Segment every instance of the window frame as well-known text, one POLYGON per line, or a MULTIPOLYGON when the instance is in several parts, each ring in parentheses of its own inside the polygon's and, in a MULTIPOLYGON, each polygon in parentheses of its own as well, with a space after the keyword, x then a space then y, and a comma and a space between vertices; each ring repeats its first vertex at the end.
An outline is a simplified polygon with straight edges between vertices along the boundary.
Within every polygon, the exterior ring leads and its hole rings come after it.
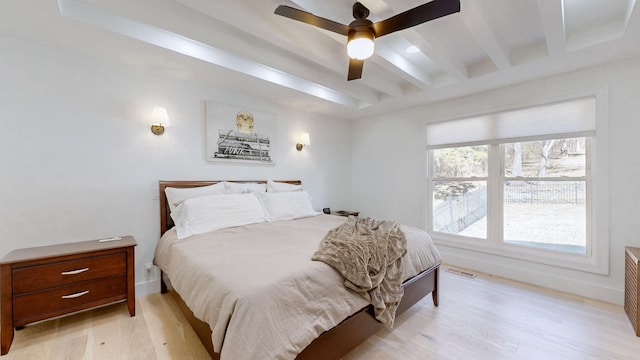
MULTIPOLYGON (((428 170, 430 174, 435 174, 434 164, 435 164, 433 155, 434 151, 442 149, 475 146, 487 146, 487 171, 485 176, 443 177, 433 177, 431 180, 431 201, 433 201, 433 189, 434 191, 433 182, 435 181, 450 182, 486 182, 487 186, 487 199, 489 202, 489 197, 490 165, 490 145, 486 144, 475 144, 471 145, 458 145, 450 147, 439 147, 436 149, 429 150, 430 161, 428 165, 428 170)), ((487 229, 486 238, 480 238, 451 234, 455 236, 460 237, 478 239, 485 241, 489 239, 489 225, 487 221, 487 229)), ((433 216, 431 216, 429 225, 430 225, 431 232, 435 232, 433 229, 433 216)), ((433 202, 429 206, 431 213, 433 210, 433 202)), ((443 234, 450 234, 450 233, 437 232, 443 234)), ((487 207, 487 213, 489 210, 487 207)))
MULTIPOLYGON (((608 156, 608 128, 606 122, 607 88, 588 91, 558 99, 547 100, 548 103, 571 100, 586 96, 594 96, 596 100, 595 112, 597 133, 592 136, 561 134, 526 138, 521 141, 541 140, 542 138, 585 137, 586 164, 585 175, 586 197, 586 254, 566 253, 551 250, 506 243, 503 238, 503 186, 505 179, 516 181, 525 178, 505 177, 504 150, 504 143, 513 143, 513 139, 502 142, 485 143, 489 146, 488 152, 487 207, 487 239, 469 237, 446 233, 434 232, 432 215, 433 203, 433 182, 441 179, 432 176, 434 168, 433 148, 458 147, 486 144, 479 142, 461 143, 440 145, 427 149, 427 182, 427 208, 426 227, 434 242, 448 247, 474 251, 542 264, 600 274, 609 275, 608 198, 608 175, 605 160, 608 156), (600 211, 605 212, 605 216, 599 216, 600 211)), ((546 104, 545 102, 501 109, 497 111, 509 111, 515 109, 522 109, 546 104)))
MULTIPOLYGON (((563 177, 507 177, 505 173, 506 168, 505 159, 505 144, 511 142, 500 144, 500 160, 501 164, 500 181, 500 186, 502 198, 502 203, 500 221, 501 221, 500 228, 504 232, 504 185, 505 181, 547 181, 558 182, 581 181, 585 181, 585 193, 586 197, 585 201, 586 217, 586 234, 585 244, 586 250, 585 254, 578 254, 562 252, 539 248, 531 247, 539 250, 544 254, 553 254, 558 253, 566 255, 573 255, 577 257, 590 257, 593 252, 592 250, 593 246, 592 233, 593 221, 589 221, 592 217, 592 210, 593 198, 592 187, 593 178, 591 174, 591 145, 593 137, 585 137, 585 173, 583 176, 563 177)), ((522 245, 510 244, 505 241, 503 232, 500 238, 504 245, 509 246, 523 247, 522 245)))

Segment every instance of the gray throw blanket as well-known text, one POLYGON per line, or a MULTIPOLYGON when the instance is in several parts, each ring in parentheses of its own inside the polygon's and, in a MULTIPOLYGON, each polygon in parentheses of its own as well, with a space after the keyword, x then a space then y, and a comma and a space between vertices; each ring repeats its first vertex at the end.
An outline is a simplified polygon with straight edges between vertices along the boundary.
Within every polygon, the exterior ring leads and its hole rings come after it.
POLYGON ((404 292, 402 281, 403 270, 402 265, 402 257, 406 252, 406 239, 397 222, 387 221, 381 221, 369 218, 349 217, 345 223, 329 231, 320 244, 319 248, 313 256, 311 260, 322 261, 335 269, 345 278, 344 286, 360 294, 374 306, 376 319, 389 327, 393 325, 396 310, 404 292))

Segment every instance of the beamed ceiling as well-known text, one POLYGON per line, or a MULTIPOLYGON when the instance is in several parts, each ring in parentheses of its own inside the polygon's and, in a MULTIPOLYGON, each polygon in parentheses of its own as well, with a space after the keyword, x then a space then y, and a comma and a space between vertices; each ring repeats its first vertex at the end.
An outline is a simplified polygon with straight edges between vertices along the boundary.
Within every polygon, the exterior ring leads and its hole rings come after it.
MULTIPOLYGON (((3 1, 0 13, 0 34, 140 68, 165 76, 205 83, 291 107, 349 119, 356 119, 478 92, 640 55, 640 21, 635 0, 461 0, 460 12, 376 39, 374 56, 365 61, 362 79, 347 82, 348 58, 346 52, 346 37, 274 14, 277 5, 288 5, 345 24, 351 23, 353 1, 348 0, 234 0, 21 0, 3 1), (412 53, 406 51, 412 45, 420 51, 412 53)), ((371 11, 369 19, 376 22, 425 3, 417 0, 361 0, 371 11)))

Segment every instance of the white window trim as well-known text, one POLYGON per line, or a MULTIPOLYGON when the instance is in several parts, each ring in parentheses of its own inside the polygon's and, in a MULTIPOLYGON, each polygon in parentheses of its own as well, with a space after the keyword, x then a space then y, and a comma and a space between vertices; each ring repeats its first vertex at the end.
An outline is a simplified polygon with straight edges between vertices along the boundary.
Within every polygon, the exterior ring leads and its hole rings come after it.
MULTIPOLYGON (((431 212, 433 208, 432 170, 433 158, 432 151, 427 150, 427 229, 436 244, 532 262, 604 275, 609 275, 609 175, 608 166, 609 150, 608 109, 608 89, 604 87, 546 99, 546 100, 487 110, 481 113, 466 114, 462 117, 478 116, 484 114, 530 107, 561 101, 568 101, 582 97, 596 96, 596 135, 587 142, 588 150, 587 166, 591 171, 591 181, 587 181, 588 202, 587 207, 587 255, 565 253, 504 243, 502 239, 502 216, 491 216, 499 213, 503 196, 492 196, 491 189, 499 189, 502 185, 501 166, 492 166, 490 161, 488 190, 487 239, 478 239, 433 231, 431 212)), ((489 146, 490 155, 502 160, 499 146, 489 146)), ((461 146, 478 145, 477 144, 451 144, 451 146, 461 146)), ((561 137, 565 134, 557 134, 561 137)))

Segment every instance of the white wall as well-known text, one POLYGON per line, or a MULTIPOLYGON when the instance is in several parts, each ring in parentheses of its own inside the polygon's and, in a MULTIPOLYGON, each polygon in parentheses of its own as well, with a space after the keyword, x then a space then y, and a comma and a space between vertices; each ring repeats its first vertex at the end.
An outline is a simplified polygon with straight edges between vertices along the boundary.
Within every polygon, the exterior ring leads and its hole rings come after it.
POLYGON ((637 221, 640 217, 640 189, 638 185, 640 178, 640 83, 637 78, 640 73, 640 59, 633 59, 487 92, 369 119, 352 122, 353 149, 352 190, 353 208, 361 211, 363 215, 394 219, 410 225, 424 228, 426 221, 426 184, 425 180, 426 156, 424 134, 424 124, 429 121, 450 119, 532 101, 539 101, 578 92, 590 88, 608 88, 609 159, 600 159, 606 163, 605 170, 595 174, 596 179, 609 176, 610 186, 603 191, 609 196, 609 208, 599 209, 600 216, 609 216, 610 227, 603 232, 610 237, 610 269, 608 276, 593 274, 443 246, 438 246, 448 263, 620 304, 623 302, 624 279, 624 246, 640 246, 637 221))
POLYGON ((166 78, 122 65, 116 65, 6 37, 0 37, 0 193, 0 257, 12 249, 101 238, 116 235, 133 235, 137 239, 136 258, 136 283, 145 283, 144 264, 151 262, 159 233, 158 180, 199 179, 300 179, 313 197, 314 208, 348 208, 350 204, 351 163, 350 126, 347 122, 281 107, 205 85, 166 78), (205 159, 204 102, 208 100, 240 105, 275 114, 278 120, 274 155, 276 166, 246 166, 208 163, 205 159), (161 137, 150 133, 148 121, 152 106, 166 106, 173 124, 161 137), (301 152, 295 150, 296 136, 303 131, 309 132, 312 144, 301 152))
POLYGON ((610 218, 611 261, 609 276, 596 275, 441 246, 446 262, 617 303, 622 303, 624 272, 624 245, 640 246, 635 225, 640 216, 638 180, 640 176, 640 104, 639 59, 608 65, 378 117, 348 123, 341 120, 293 110, 203 84, 169 79, 122 65, 116 65, 10 38, 0 38, 0 202, 0 257, 12 249, 128 234, 136 236, 136 282, 145 283, 144 264, 151 262, 159 231, 157 181, 163 179, 302 179, 317 209, 328 206, 358 210, 364 215, 397 220, 413 226, 424 227, 426 214, 425 151, 423 124, 430 120, 445 119, 525 102, 529 99, 544 99, 598 86, 608 86, 610 147, 609 151, 610 209, 600 210, 610 218), (242 105, 276 114, 278 122, 274 167, 212 164, 205 161, 204 102, 208 100, 242 105), (173 124, 162 137, 151 135, 147 120, 154 105, 168 107, 173 124), (301 152, 294 150, 295 136, 302 131, 310 132, 312 145, 301 152))

